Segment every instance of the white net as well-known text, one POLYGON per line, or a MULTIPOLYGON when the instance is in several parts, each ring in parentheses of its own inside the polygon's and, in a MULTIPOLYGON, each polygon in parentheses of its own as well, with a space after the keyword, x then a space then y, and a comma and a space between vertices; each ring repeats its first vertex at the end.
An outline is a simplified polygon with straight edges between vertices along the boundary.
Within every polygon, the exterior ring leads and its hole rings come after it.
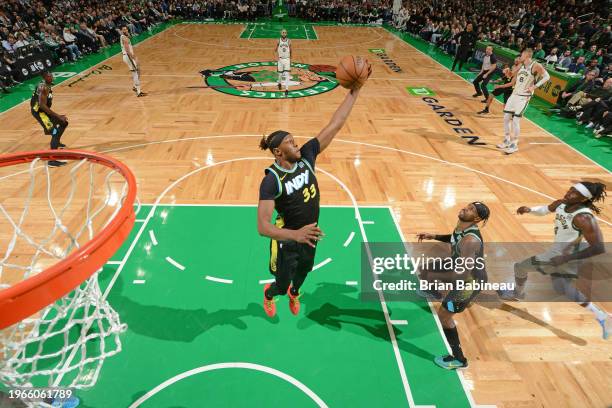
MULTIPOLYGON (((0 169, 0 220, 0 291, 40 272, 68 256, 89 241, 117 215, 127 195, 128 183, 121 173, 86 159, 71 162, 62 168, 51 168, 38 158, 30 163, 0 169)), ((0 382, 6 387, 55 387, 86 388, 95 384, 105 359, 121 351, 120 333, 127 328, 103 295, 100 284, 107 279, 101 269, 67 295, 20 322, 0 331, 0 382)))

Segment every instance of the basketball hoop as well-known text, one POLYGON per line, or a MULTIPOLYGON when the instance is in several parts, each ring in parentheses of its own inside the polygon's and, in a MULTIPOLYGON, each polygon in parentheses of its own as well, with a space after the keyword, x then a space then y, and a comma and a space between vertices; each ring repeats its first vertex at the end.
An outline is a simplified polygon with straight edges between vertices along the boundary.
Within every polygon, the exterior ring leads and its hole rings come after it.
POLYGON ((0 238, 0 382, 11 387, 22 387, 36 385, 46 384, 56 386, 63 377, 62 386, 82 388, 95 384, 104 359, 121 351, 119 335, 126 327, 102 294, 98 280, 98 273, 111 256, 117 251, 128 236, 135 222, 136 181, 127 165, 107 156, 85 151, 54 150, 19 153, 0 156, 0 189, 5 182, 10 193, 0 195, 0 231, 7 231, 0 238), (52 160, 69 162, 67 166, 52 169, 45 163, 52 160), (42 189, 37 181, 42 178, 46 184, 42 189))

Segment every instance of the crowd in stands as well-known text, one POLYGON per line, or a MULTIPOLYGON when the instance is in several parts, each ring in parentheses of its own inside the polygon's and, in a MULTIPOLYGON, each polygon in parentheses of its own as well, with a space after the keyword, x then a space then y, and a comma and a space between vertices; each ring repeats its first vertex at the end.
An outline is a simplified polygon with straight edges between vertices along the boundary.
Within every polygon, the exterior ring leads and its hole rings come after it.
POLYGON ((417 35, 453 56, 457 51, 466 26, 472 22, 478 40, 491 42, 519 52, 527 48, 534 49, 534 59, 553 69, 581 75, 580 81, 562 92, 551 112, 574 119, 588 128, 593 128, 595 137, 612 134, 610 109, 612 105, 612 59, 611 55, 612 33, 610 26, 609 7, 607 1, 558 1, 548 3, 542 0, 528 1, 477 0, 468 2, 463 0, 447 0, 428 2, 421 0, 408 0, 403 3, 403 7, 393 16, 393 24, 397 29, 417 35))
POLYGON ((44 0, 1 0, 0 7, 0 88, 7 93, 9 87, 18 83, 18 76, 15 67, 17 61, 38 52, 50 51, 55 62, 75 61, 88 54, 94 53, 119 41, 119 30, 123 25, 127 26, 132 34, 137 34, 149 29, 153 26, 170 18, 168 2, 127 2, 120 0, 64 0, 56 1, 44 0))
MULTIPOLYGON (((610 91, 612 33, 606 0, 559 0, 555 2, 519 0, 511 2, 504 0, 405 0, 399 10, 393 11, 393 0, 284 0, 289 16, 314 21, 333 21, 341 23, 392 24, 398 29, 420 37, 453 56, 457 51, 461 36, 468 24, 472 23, 476 38, 519 51, 528 47, 534 49, 534 58, 550 67, 584 76, 580 82, 560 95, 554 111, 567 116, 577 116, 580 122, 597 130, 609 123, 610 91)), ((129 0, 4 0, 0 5, 0 87, 5 90, 17 81, 13 67, 16 60, 40 49, 50 50, 57 62, 74 61, 119 41, 119 27, 126 25, 132 34, 137 34, 171 18, 195 20, 250 20, 274 16, 277 0, 165 0, 159 1, 129 0)))

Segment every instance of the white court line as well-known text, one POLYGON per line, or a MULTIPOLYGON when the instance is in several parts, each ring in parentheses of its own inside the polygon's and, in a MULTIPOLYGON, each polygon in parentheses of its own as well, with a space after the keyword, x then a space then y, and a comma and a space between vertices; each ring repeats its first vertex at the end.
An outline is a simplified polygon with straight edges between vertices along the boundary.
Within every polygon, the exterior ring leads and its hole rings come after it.
POLYGON ((358 285, 358 281, 346 281, 345 284, 349 286, 356 286, 358 285))
POLYGON ((306 40, 310 40, 309 36, 308 35, 308 31, 305 24, 304 26, 303 24, 304 31, 306 36, 306 40))
POLYGON ((326 265, 332 261, 332 258, 328 258, 318 264, 314 266, 313 265, 312 271, 314 271, 326 265))
POLYGON ((209 371, 232 368, 248 369, 263 372, 278 377, 293 385, 300 390, 316 403, 319 408, 328 408, 325 402, 305 385, 293 377, 278 370, 272 368, 257 364, 238 362, 233 362, 229 363, 220 363, 203 366, 184 372, 165 381, 146 393, 127 408, 136 408, 140 406, 150 398, 161 391, 182 380, 191 376, 209 371))
POLYGON ((265 279, 263 280, 259 280, 259 284, 264 284, 271 283, 275 282, 275 279, 265 279))
POLYGON ((144 284, 145 282, 145 280, 133 280, 133 284, 144 284))
MULTIPOLYGON (((430 160, 458 168, 492 178, 514 186, 523 189, 550 200, 555 200, 556 198, 531 188, 522 185, 504 178, 480 170, 474 169, 462 164, 449 161, 435 157, 403 149, 363 142, 335 138, 334 141, 336 142, 366 146, 378 149, 394 151, 430 160)), ((196 140, 219 139, 241 137, 254 137, 261 138, 261 135, 251 134, 237 134, 233 135, 225 135, 205 136, 177 139, 164 140, 149 142, 128 146, 110 149, 101 153, 110 153, 144 146, 169 143, 196 140)), ((612 227, 612 222, 597 218, 600 221, 612 227)), ((294 138, 302 138, 309 139, 313 137, 309 136, 302 136, 294 135, 294 138)), ((3 176, 6 178, 11 176, 3 176)))
POLYGON ((363 221, 362 223, 365 225, 372 225, 376 223, 373 221, 363 221))
POLYGON ((355 232, 352 231, 345 242, 344 241, 343 247, 348 247, 348 246, 352 241, 355 235, 355 232))
POLYGON ((144 219, 136 219, 135 222, 137 223, 141 223, 145 221, 144 219))
POLYGON ((158 244, 158 242, 155 235, 153 230, 149 230, 149 235, 152 242, 153 246, 157 246, 158 244))
MULTIPOLYGON (((412 394, 406 373, 403 360, 400 353, 393 327, 390 321, 390 318, 384 295, 381 290, 377 290, 379 299, 384 316, 389 336, 391 342, 398 367, 399 373, 404 389, 405 394, 410 408, 416 407, 412 394)), ((341 187, 348 194, 355 209, 355 217, 358 223, 359 227, 368 257, 370 265, 373 265, 373 259, 359 209, 357 202, 353 194, 344 183, 335 176, 319 167, 319 171, 328 176, 338 183, 341 187)))
POLYGON ((216 282, 221 283, 228 284, 232 284, 234 280, 219 278, 207 275, 205 278, 207 280, 216 282))
POLYGON ((406 320, 391 320, 391 324, 395 325, 393 326, 404 325, 408 325, 408 321, 406 320))
MULTIPOLYGON (((431 302, 427 300, 430 310, 438 328, 441 337, 450 355, 452 351, 444 333, 436 311, 435 310, 431 302)), ((478 407, 474 400, 472 395, 467 385, 466 380, 461 370, 455 370, 458 376, 461 383, 463 389, 469 402, 471 407, 478 407)), ((390 206, 388 210, 393 221, 396 227, 396 229, 404 245, 405 250, 408 252, 408 247, 400 225, 395 216, 390 206)))
POLYGON ((182 271, 185 270, 185 266, 182 265, 170 257, 166 257, 165 260, 174 266, 182 271))
MULTIPOLYGON (((538 124, 525 116, 527 120, 544 132, 558 140, 577 153, 589 161, 602 169, 608 173, 612 173, 607 169, 575 148, 569 144, 564 142, 560 138, 549 131, 543 128, 538 124)), ((389 34, 399 40, 403 44, 408 47, 412 50, 415 50, 427 57, 430 60, 436 63, 442 67, 446 70, 456 75, 462 79, 466 82, 471 84, 471 82, 452 71, 436 60, 403 40, 394 33, 388 30, 386 30, 389 34)), ((492 99, 503 106, 504 104, 500 101, 499 102, 496 98, 492 99)))
POLYGON ((120 265, 121 263, 121 261, 109 261, 105 263, 108 265, 120 265))

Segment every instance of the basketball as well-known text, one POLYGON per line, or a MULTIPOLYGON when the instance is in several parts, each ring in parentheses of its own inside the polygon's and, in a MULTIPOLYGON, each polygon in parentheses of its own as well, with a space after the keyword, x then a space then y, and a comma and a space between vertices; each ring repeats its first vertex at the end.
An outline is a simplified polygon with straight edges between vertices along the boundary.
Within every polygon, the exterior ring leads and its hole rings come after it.
POLYGON ((371 66, 366 58, 359 56, 346 56, 341 59, 338 65, 336 72, 336 78, 341 86, 347 89, 361 88, 371 73, 371 66))

